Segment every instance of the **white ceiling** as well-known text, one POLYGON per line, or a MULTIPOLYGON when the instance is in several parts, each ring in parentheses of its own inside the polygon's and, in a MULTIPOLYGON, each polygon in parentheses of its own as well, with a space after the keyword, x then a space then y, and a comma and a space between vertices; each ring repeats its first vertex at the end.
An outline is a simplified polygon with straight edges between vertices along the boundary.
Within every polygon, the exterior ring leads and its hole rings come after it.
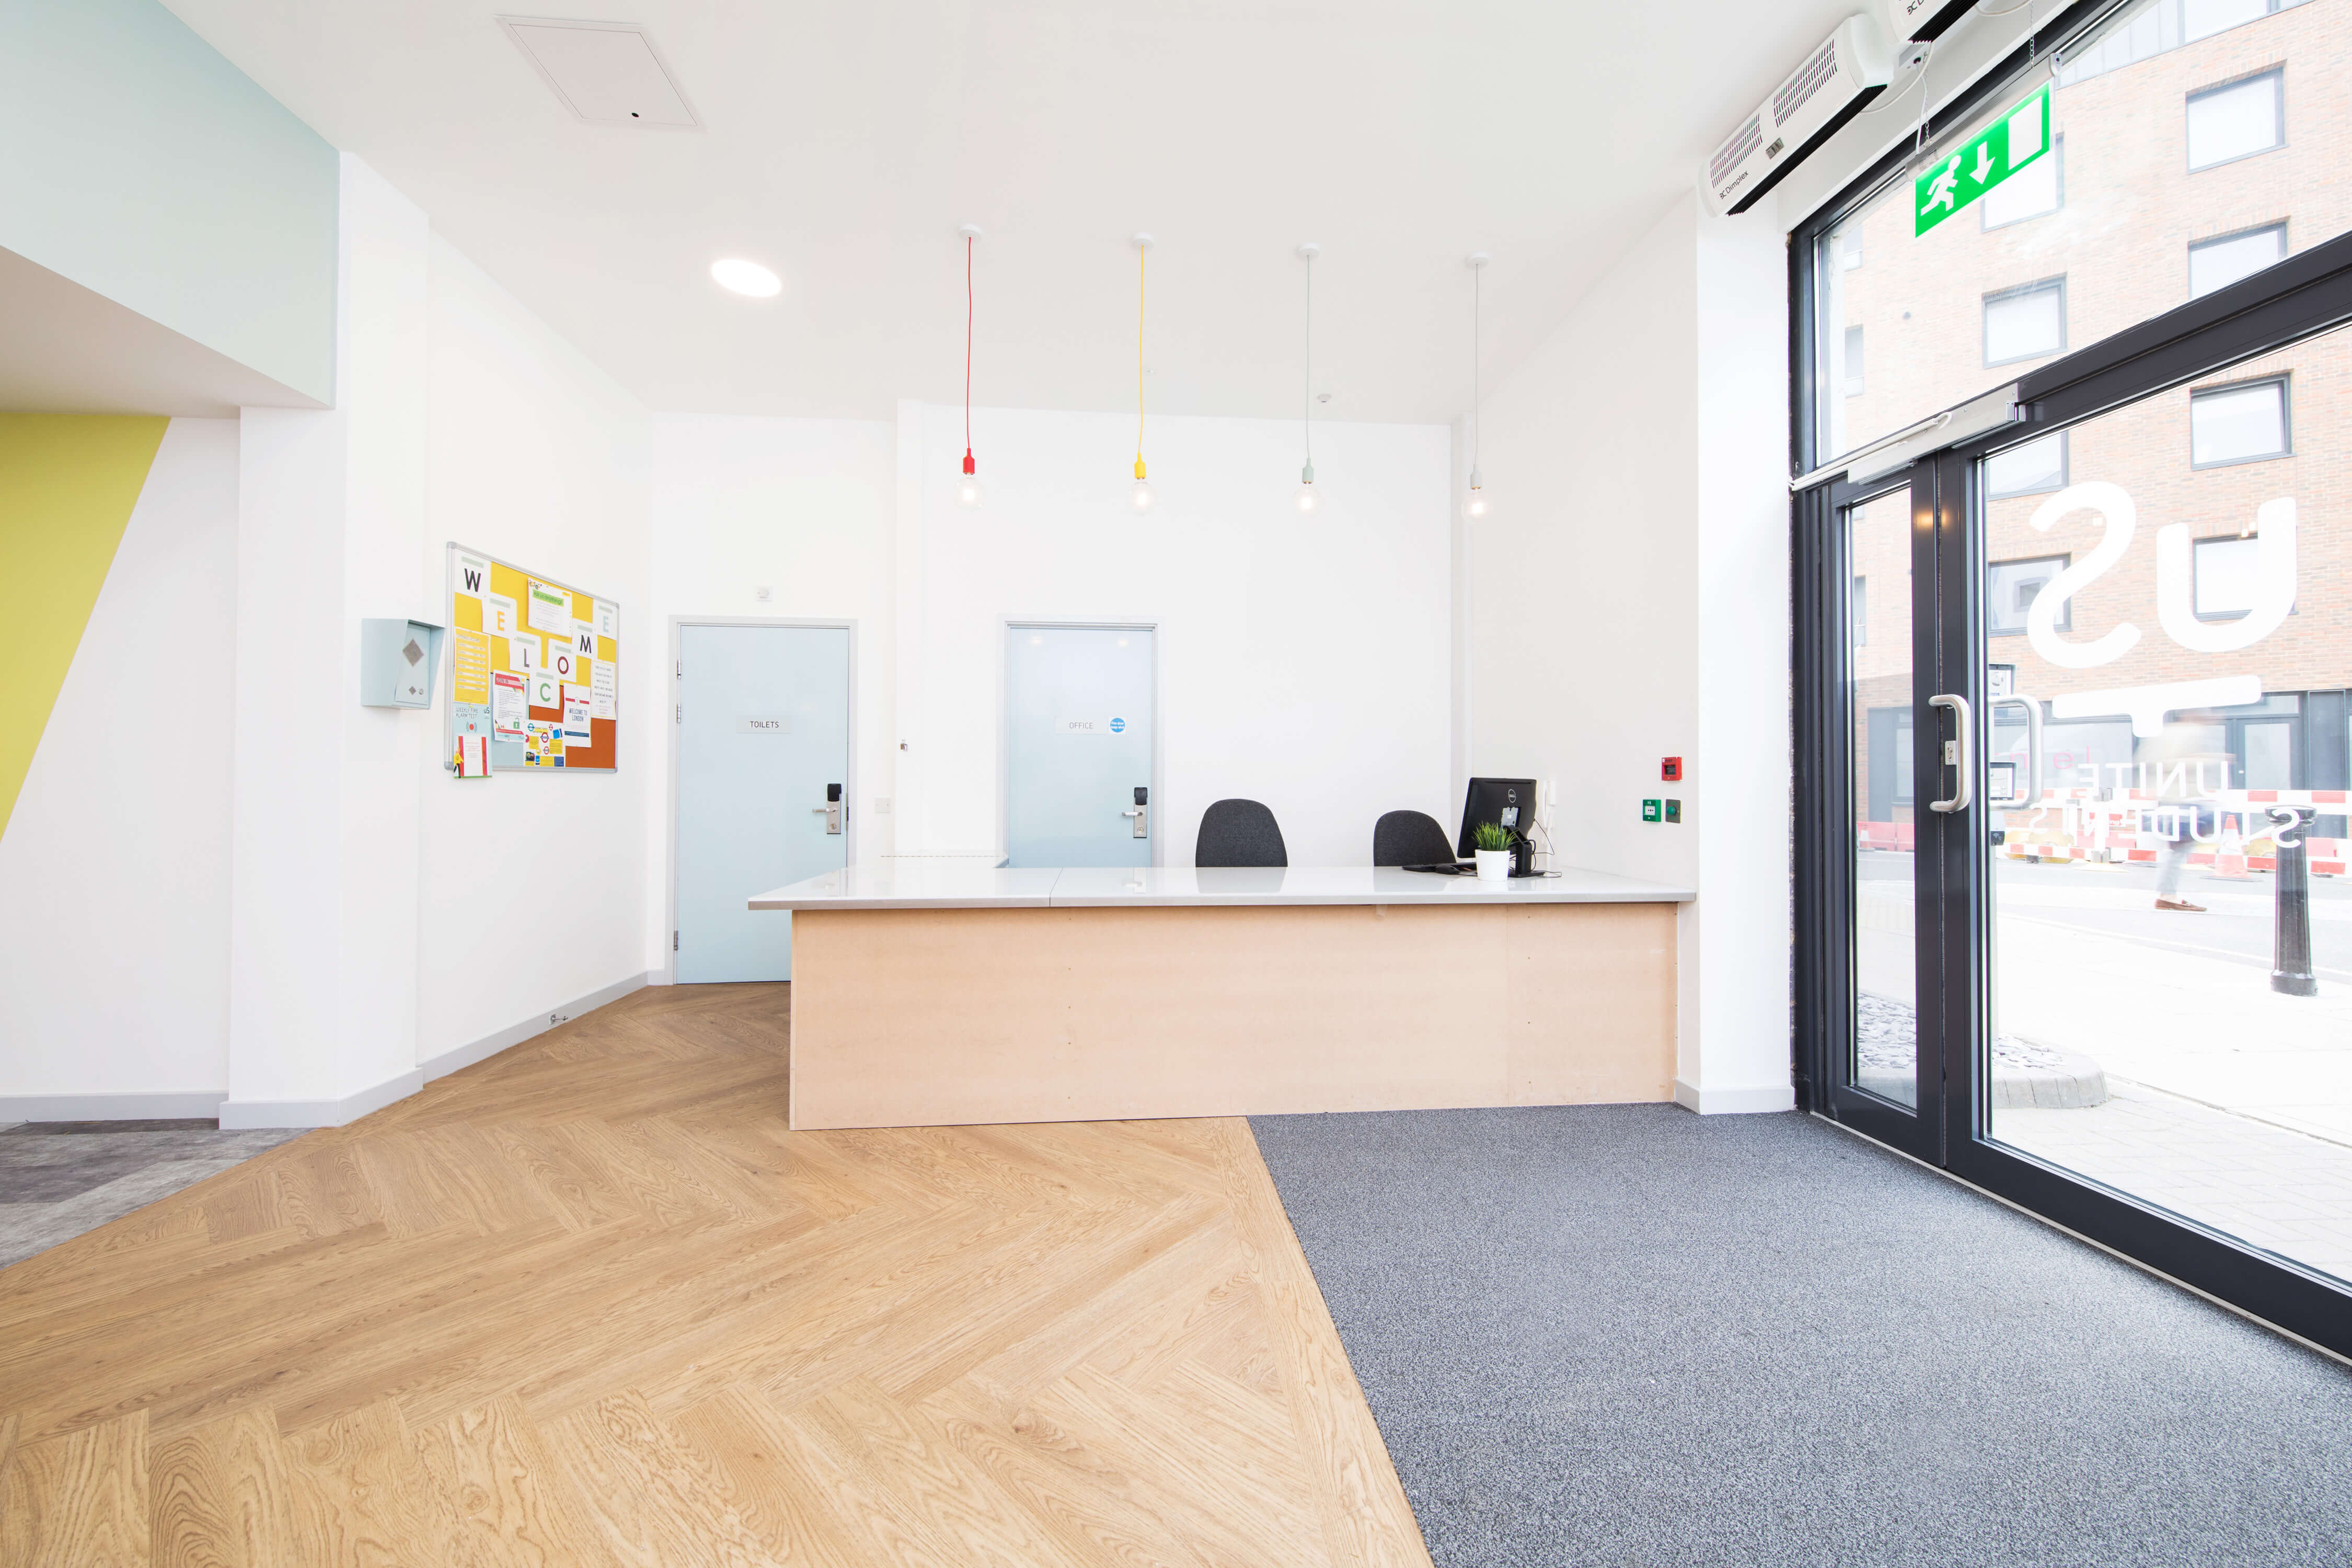
POLYGON ((1334 395, 1318 417, 1442 422, 1468 402, 1469 250, 1487 249, 1486 372, 1491 384, 1695 179, 1698 159, 1855 5, 1854 0, 1457 1, 1432 0, 615 0, 593 16, 645 25, 709 130, 696 132, 583 124, 570 115, 478 0, 167 0, 175 13, 331 141, 365 159, 429 212, 436 228, 656 409, 887 417, 897 397, 961 398, 964 290, 959 223, 980 223, 974 401, 997 405, 1118 410, 1134 403, 1135 229, 1150 229, 1150 404, 1161 412, 1284 416, 1300 405, 1300 240, 1316 240, 1316 389, 1334 395), (786 279, 779 300, 740 300, 709 282, 708 263, 724 254, 761 260, 786 279))

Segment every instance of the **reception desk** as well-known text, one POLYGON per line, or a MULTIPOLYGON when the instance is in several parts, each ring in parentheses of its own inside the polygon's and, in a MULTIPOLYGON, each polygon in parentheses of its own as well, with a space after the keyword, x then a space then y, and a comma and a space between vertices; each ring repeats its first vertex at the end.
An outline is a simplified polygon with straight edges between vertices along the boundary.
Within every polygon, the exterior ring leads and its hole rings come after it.
POLYGON ((1503 885, 1372 867, 1236 869, 1010 868, 902 862, 850 868, 751 898, 751 909, 794 911, 789 1121, 795 1130, 1667 1100, 1675 1068, 1676 906, 1690 891, 1580 869, 1503 885))

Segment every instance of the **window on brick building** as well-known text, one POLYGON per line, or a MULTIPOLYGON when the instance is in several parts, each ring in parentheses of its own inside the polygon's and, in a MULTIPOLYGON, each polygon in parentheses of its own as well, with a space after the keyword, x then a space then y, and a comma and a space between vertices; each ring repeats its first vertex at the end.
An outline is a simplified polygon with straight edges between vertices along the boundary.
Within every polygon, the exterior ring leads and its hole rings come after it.
POLYGON ((2189 298, 2194 299, 2227 286, 2284 259, 2286 253, 2286 224, 2281 222, 2193 243, 2189 248, 2189 298))
POLYGON ((2190 400, 2191 466, 2201 468, 2283 458, 2290 455, 2289 383, 2284 376, 2194 392, 2190 400))
POLYGON ((2060 353, 2066 347, 2064 279, 2046 279, 1987 294, 1983 300, 1983 343, 1985 365, 1991 367, 2060 353))
POLYGON ((2284 145, 2284 70, 2273 68, 2252 77, 2190 93, 2188 100, 2187 132, 2189 170, 2200 171, 2266 153, 2284 145))
POLYGON ((1991 456, 1985 461, 1989 498, 1993 500, 2059 490, 2068 482, 2068 432, 2059 431, 1991 456))
MULTIPOLYGON (((2027 630, 2028 616, 2036 596, 2070 563, 2071 555, 2059 555, 1990 563, 1988 568, 1986 612, 1988 630, 1993 636, 2023 635, 2027 630)), ((2072 600, 2059 607, 2054 625, 2059 631, 2071 630, 2072 600)))
POLYGON ((1864 389, 1864 328, 1859 324, 1847 327, 1845 333, 1843 367, 1845 379, 1844 385, 1845 396, 1860 396, 1864 389))
POLYGON ((1851 621, 1853 647, 1863 647, 1868 645, 1867 580, 1864 575, 1852 578, 1852 596, 1851 621))
POLYGON ((1981 226, 1987 231, 2058 212, 2063 205, 2063 175, 2064 137, 2058 136, 2049 155, 2039 159, 1988 194, 1980 200, 1981 226))
POLYGON ((2181 41, 2190 43, 2302 3, 2303 0, 2179 0, 2181 15, 2181 41))
POLYGON ((2258 539, 2233 536, 2194 541, 2193 553, 2195 614, 2201 620, 2228 620, 2241 618, 2254 607, 2257 585, 2258 539))

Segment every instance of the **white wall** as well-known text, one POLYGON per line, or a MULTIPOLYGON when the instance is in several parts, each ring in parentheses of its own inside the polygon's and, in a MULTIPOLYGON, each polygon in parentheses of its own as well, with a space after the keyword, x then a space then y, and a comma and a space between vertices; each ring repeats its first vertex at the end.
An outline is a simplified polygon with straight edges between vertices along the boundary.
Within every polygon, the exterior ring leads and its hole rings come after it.
MULTIPOLYGON (((867 860, 889 850, 894 816, 876 814, 874 797, 890 795, 895 734, 892 710, 892 556, 895 496, 895 429, 887 422, 665 415, 653 421, 650 516, 653 551, 648 631, 667 649, 674 617, 845 620, 856 623, 855 741, 857 792, 850 816, 856 855, 867 860)), ((643 842, 649 885, 645 938, 649 970, 669 967, 670 726, 650 734, 653 747, 643 764, 649 801, 643 842)), ((647 700, 668 703, 672 689, 667 665, 658 668, 647 700)))
POLYGON ((167 427, 59 691, 0 846, 0 1101, 61 1095, 73 1100, 5 1108, 41 1118, 210 1114, 227 1081, 227 984, 232 730, 222 719, 235 643, 238 432, 236 421, 176 419, 167 427))
POLYGON ((426 731, 421 772, 415 1061, 427 1067, 583 997, 644 975, 647 881, 642 836, 663 742, 663 632, 650 595, 647 521, 650 419, 643 406, 437 235, 429 240, 423 547, 400 563, 434 621, 448 618, 445 544, 453 540, 620 603, 622 764, 614 773, 508 771, 485 781, 457 781, 442 766, 443 710, 399 717, 426 731))
POLYGON ((431 716, 359 705, 360 620, 365 616, 432 616, 423 580, 428 224, 424 214, 360 161, 345 154, 339 211, 341 234, 336 407, 325 412, 247 408, 241 421, 230 992, 231 1053, 225 1125, 298 1125, 347 1119, 412 1088, 415 1054, 419 787, 431 716))
POLYGON ((1003 621, 1009 616, 1157 622, 1162 791, 1156 831, 1162 864, 1191 865, 1201 812, 1221 796, 1255 797, 1275 811, 1293 865, 1362 863, 1381 813, 1409 806, 1452 822, 1450 795, 1450 435, 1445 427, 1318 424, 1314 441, 1320 510, 1304 517, 1292 505, 1301 458, 1297 423, 1245 419, 1156 418, 1146 448, 1158 503, 1141 517, 1128 507, 1136 431, 1131 416, 976 409, 972 435, 987 499, 968 512, 952 497, 964 447, 961 406, 901 405, 899 521, 894 571, 899 592, 897 846, 902 852, 978 853, 1002 847, 998 730, 1003 621))
POLYGON ((1785 248, 1771 205, 1728 224, 1701 214, 1694 195, 1677 202, 1486 401, 1481 458, 1494 511, 1464 530, 1470 570, 1471 752, 1476 772, 1560 780, 1552 831, 1565 861, 1696 889, 1680 921, 1677 1098, 1701 1110, 1783 1110, 1789 1104, 1789 755, 1785 248), (1684 803, 1681 825, 1644 824, 1640 803, 1671 796, 1684 803), (1684 781, 1663 783, 1660 761, 1683 757, 1684 781))

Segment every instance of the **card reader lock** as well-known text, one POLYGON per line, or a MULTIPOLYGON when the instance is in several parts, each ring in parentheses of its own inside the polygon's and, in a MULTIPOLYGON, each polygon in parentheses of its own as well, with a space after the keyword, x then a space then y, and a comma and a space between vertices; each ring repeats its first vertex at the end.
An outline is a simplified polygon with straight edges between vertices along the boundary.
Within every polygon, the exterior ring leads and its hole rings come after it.
POLYGON ((844 813, 843 786, 836 783, 827 784, 827 799, 825 805, 810 808, 814 812, 822 813, 825 819, 824 832, 829 836, 840 836, 844 830, 844 813))
POLYGON ((1137 785, 1133 791, 1133 806, 1120 814, 1134 820, 1133 837, 1139 839, 1148 838, 1148 787, 1137 785))

